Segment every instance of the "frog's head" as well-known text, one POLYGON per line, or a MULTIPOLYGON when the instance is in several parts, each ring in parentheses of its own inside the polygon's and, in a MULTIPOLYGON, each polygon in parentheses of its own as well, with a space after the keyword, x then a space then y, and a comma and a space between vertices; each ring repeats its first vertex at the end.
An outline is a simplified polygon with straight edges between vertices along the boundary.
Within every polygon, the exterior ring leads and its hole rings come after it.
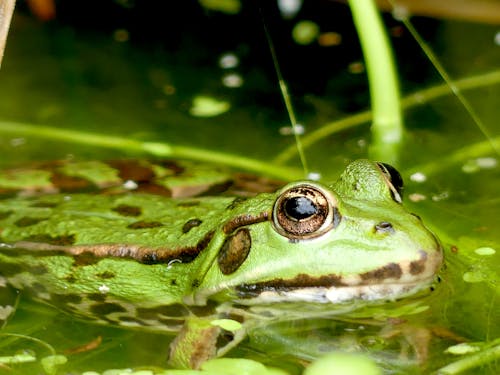
MULTIPOLYGON (((441 246, 436 238, 423 224, 419 217, 405 210, 402 204, 402 178, 395 169, 385 164, 359 159, 348 166, 336 183, 326 186, 315 182, 305 181, 288 184, 274 195, 260 198, 270 206, 259 216, 269 218, 256 223, 237 226, 233 228, 200 285, 199 295, 204 297, 216 294, 216 298, 236 298, 242 303, 264 303, 280 301, 341 302, 357 300, 390 300, 409 295, 430 286, 434 281, 443 259, 441 246)), ((256 202, 261 212, 264 207, 262 203, 256 202)), ((255 209, 246 207, 256 214, 255 209)))

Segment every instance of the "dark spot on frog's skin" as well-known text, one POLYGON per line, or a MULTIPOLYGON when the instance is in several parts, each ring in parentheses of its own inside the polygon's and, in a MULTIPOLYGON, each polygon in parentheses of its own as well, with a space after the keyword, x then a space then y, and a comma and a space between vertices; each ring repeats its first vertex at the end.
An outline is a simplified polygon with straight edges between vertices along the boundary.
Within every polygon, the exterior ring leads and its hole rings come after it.
POLYGON ((41 264, 39 265, 33 266, 28 269, 29 273, 36 275, 42 275, 48 273, 48 271, 49 271, 45 265, 41 264))
POLYGON ((184 320, 182 319, 172 319, 164 318, 160 318, 159 317, 158 322, 168 327, 182 326, 184 324, 184 320))
POLYGON ((217 337, 216 344, 217 345, 215 345, 217 349, 220 349, 224 347, 234 340, 234 335, 232 332, 222 329, 221 330, 217 337))
POLYGON ((74 261, 73 265, 76 267, 92 265, 96 264, 96 263, 101 259, 94 254, 94 253, 88 251, 74 256, 74 261))
POLYGON ((114 160, 107 163, 112 167, 118 170, 118 174, 121 179, 125 181, 130 180, 139 183, 143 182, 150 181, 156 176, 151 166, 145 163, 138 160, 114 160))
POLYGON ((128 225, 127 228, 132 229, 147 229, 151 228, 160 227, 164 225, 160 222, 154 221, 138 221, 128 225))
POLYGON ((199 287, 200 283, 201 282, 197 279, 194 279, 191 284, 192 287, 195 288, 199 287))
POLYGON ((421 273, 424 272, 427 259, 427 254, 425 251, 421 250, 419 251, 420 255, 420 259, 416 261, 412 261, 410 264, 410 272, 412 275, 416 275, 421 273))
POLYGON ((177 283, 176 279, 172 279, 170 282, 170 285, 175 286, 177 285, 177 283))
POLYGON ((137 317, 147 320, 150 319, 158 319, 158 316, 168 317, 172 318, 183 317, 189 315, 189 311, 184 305, 180 304, 175 304, 171 305, 161 306, 149 308, 137 308, 136 311, 137 317))
POLYGON ((14 224, 18 227, 26 227, 34 225, 45 220, 47 220, 47 218, 41 218, 27 217, 23 217, 14 222, 14 224))
POLYGON ((88 180, 82 177, 70 176, 57 172, 53 172, 50 179, 51 183, 58 189, 61 191, 72 191, 84 189, 94 185, 88 180))
POLYGON ((382 233, 391 234, 395 233, 395 231, 391 223, 387 222, 380 222, 374 226, 374 229, 375 233, 382 233))
POLYGON ((6 263, 2 265, 0 275, 5 277, 9 277, 14 276, 24 271, 24 268, 19 265, 15 264, 12 264, 6 263))
POLYGON ((209 196, 218 195, 223 193, 227 191, 233 185, 233 181, 226 181, 218 184, 214 184, 210 185, 210 187, 199 194, 196 195, 200 196, 209 196))
POLYGON ((223 245, 222 246, 218 256, 218 264, 221 271, 224 275, 229 275, 236 271, 243 263, 246 259, 251 249, 251 238, 249 229, 245 228, 241 228, 235 233, 227 237, 223 245))
POLYGON ((66 277, 65 276, 64 280, 69 283, 72 284, 76 282, 77 280, 75 276, 74 275, 70 275, 66 277))
POLYGON ((214 313, 219 306, 217 302, 209 300, 210 301, 207 301, 206 305, 198 306, 191 306, 189 307, 189 311, 196 316, 207 316, 214 313))
POLYGON ((75 237, 73 234, 67 235, 54 236, 43 234, 33 235, 22 239, 24 240, 22 241, 38 243, 42 243, 59 246, 65 246, 72 245, 75 241, 75 237))
POLYGON ((95 304, 90 306, 90 311, 95 315, 105 318, 105 316, 112 313, 121 312, 126 312, 126 310, 122 305, 115 303, 98 303, 100 304, 95 304))
POLYGON ((237 197, 225 208, 231 210, 235 208, 243 202, 244 202, 248 199, 241 197, 237 197))
POLYGON ((193 219, 191 219, 186 222, 183 226, 182 228, 182 232, 183 234, 187 233, 193 228, 197 227, 202 224, 202 220, 197 218, 193 219))
POLYGON ((387 279, 391 278, 392 279, 399 279, 402 275, 402 271, 400 266, 396 263, 391 263, 374 270, 363 273, 359 276, 365 281, 374 280, 378 281, 387 279))
POLYGON ((0 220, 2 220, 7 218, 14 212, 10 210, 8 211, 1 211, 0 214, 0 220))
POLYGON ((81 302, 82 302, 82 296, 81 296, 77 294, 51 294, 51 302, 55 304, 63 304, 72 303, 77 304, 81 302))
POLYGON ((89 295, 88 293, 86 297, 90 300, 96 302, 104 302, 106 299, 106 294, 100 293, 90 293, 89 295))
POLYGON ((136 217, 141 215, 142 214, 142 210, 140 207, 136 206, 128 205, 125 204, 121 204, 111 209, 113 211, 114 211, 123 216, 132 217, 136 217))
POLYGON ((30 207, 41 208, 53 208, 58 206, 58 203, 52 202, 35 202, 31 204, 30 207))
POLYGON ((139 183, 138 187, 134 190, 137 192, 163 196, 168 197, 172 197, 172 193, 171 190, 165 187, 156 184, 150 183, 139 183))
POLYGON ((23 288, 23 291, 32 296, 37 296, 43 293, 47 293, 47 288, 43 284, 36 282, 30 286, 26 287, 23 288))
POLYGON ((108 271, 103 272, 95 275, 99 278, 104 279, 111 279, 117 276, 116 275, 116 274, 112 272, 108 271))
POLYGON ((242 284, 236 287, 239 297, 244 298, 250 298, 255 297, 266 291, 285 291, 293 289, 308 287, 331 287, 333 286, 338 287, 345 286, 341 276, 333 274, 329 275, 325 275, 318 277, 312 277, 306 274, 300 274, 292 279, 276 279, 254 284, 242 284))
POLYGON ((200 204, 200 202, 195 200, 189 200, 191 201, 186 201, 177 203, 177 207, 192 207, 199 206, 200 204))

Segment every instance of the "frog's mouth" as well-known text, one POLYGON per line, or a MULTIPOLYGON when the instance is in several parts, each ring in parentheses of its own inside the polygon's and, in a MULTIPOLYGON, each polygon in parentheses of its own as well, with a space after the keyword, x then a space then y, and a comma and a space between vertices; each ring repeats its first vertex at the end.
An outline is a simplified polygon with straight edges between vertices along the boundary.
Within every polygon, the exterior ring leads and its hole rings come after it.
POLYGON ((342 303, 357 300, 373 301, 386 300, 393 300, 412 295, 424 289, 429 288, 436 280, 435 276, 426 280, 410 283, 389 283, 365 285, 347 286, 317 287, 305 287, 289 288, 268 286, 264 287, 257 284, 249 284, 241 285, 236 288, 240 303, 245 304, 262 304, 282 302, 302 302, 325 303, 342 303))
POLYGON ((281 302, 305 302, 328 303, 340 303, 358 300, 370 301, 393 300, 411 295, 430 287, 438 281, 437 273, 442 263, 442 256, 440 251, 429 257, 426 251, 421 250, 419 260, 406 263, 390 263, 380 268, 357 275, 341 276, 332 274, 316 277, 312 277, 302 273, 291 279, 277 279, 261 282, 236 285, 235 289, 240 302, 244 304, 263 304, 281 302))

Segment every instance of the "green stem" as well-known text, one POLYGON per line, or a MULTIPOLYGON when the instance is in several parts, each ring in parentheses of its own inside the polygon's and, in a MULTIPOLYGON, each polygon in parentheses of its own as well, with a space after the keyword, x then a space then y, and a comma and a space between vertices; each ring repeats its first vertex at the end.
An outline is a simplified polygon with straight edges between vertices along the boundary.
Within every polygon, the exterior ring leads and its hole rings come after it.
MULTIPOLYGON (((302 146, 306 148, 332 134, 367 123, 372 119, 372 111, 364 111, 354 115, 325 124, 316 130, 302 137, 302 146)), ((443 96, 452 94, 450 87, 446 84, 442 84, 414 92, 403 98, 401 103, 404 110, 421 105, 443 96)), ((498 70, 482 74, 465 78, 455 81, 455 85, 463 91, 465 90, 488 86, 496 84, 500 82, 500 70, 498 70)), ((295 156, 297 151, 295 146, 290 146, 283 150, 273 161, 278 164, 285 163, 295 156)))
POLYGON ((475 143, 457 150, 450 154, 439 158, 439 162, 433 161, 426 164, 414 167, 406 171, 407 175, 412 175, 413 173, 420 172, 428 176, 437 174, 437 173, 450 167, 450 166, 465 162, 470 159, 481 157, 493 151, 492 146, 493 145, 498 149, 500 146, 500 137, 495 137, 486 141, 475 143))
POLYGON ((436 375, 447 375, 458 374, 476 367, 483 366, 493 361, 500 359, 500 344, 492 347, 467 356, 459 360, 449 364, 436 371, 436 375))
POLYGON ((402 141, 404 129, 402 112, 400 102, 399 85, 392 53, 386 33, 374 1, 370 0, 348 0, 362 48, 367 70, 373 115, 371 157, 380 160, 391 162, 397 164, 398 148, 402 141))
POLYGON ((5 121, 0 121, 0 134, 13 134, 82 144, 136 153, 140 153, 155 157, 181 158, 223 164, 241 169, 265 174, 286 180, 296 180, 304 177, 303 172, 289 167, 278 166, 265 162, 232 154, 203 149, 175 145, 159 142, 145 142, 97 133, 91 133, 68 129, 61 129, 53 127, 5 121))

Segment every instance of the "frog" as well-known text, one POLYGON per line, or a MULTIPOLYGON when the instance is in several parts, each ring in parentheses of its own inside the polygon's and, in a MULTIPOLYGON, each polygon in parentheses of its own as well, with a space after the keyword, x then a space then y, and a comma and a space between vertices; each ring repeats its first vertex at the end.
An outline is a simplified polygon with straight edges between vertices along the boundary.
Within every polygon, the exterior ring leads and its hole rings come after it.
POLYGON ((439 240, 424 224, 419 216, 407 210, 403 204, 403 180, 398 171, 387 163, 361 159, 348 164, 337 180, 330 183, 307 180, 282 183, 263 178, 263 192, 243 193, 238 178, 205 167, 205 178, 197 179, 186 165, 173 162, 154 163, 126 161, 63 164, 6 172, 0 180, 0 192, 5 198, 0 201, 0 274, 5 284, 34 298, 78 317, 99 323, 178 334, 170 346, 170 365, 180 368, 199 368, 204 361, 225 354, 244 339, 247 321, 265 321, 270 315, 277 319, 320 313, 342 314, 365 304, 383 304, 389 301, 398 301, 433 289, 443 262, 443 251, 439 240), (214 322, 225 318, 242 324, 232 330, 214 322), (24 180, 32 180, 35 174, 37 185, 24 188, 24 180), (186 177, 195 177, 191 187, 186 177), (99 191, 89 191, 90 185, 99 191))

